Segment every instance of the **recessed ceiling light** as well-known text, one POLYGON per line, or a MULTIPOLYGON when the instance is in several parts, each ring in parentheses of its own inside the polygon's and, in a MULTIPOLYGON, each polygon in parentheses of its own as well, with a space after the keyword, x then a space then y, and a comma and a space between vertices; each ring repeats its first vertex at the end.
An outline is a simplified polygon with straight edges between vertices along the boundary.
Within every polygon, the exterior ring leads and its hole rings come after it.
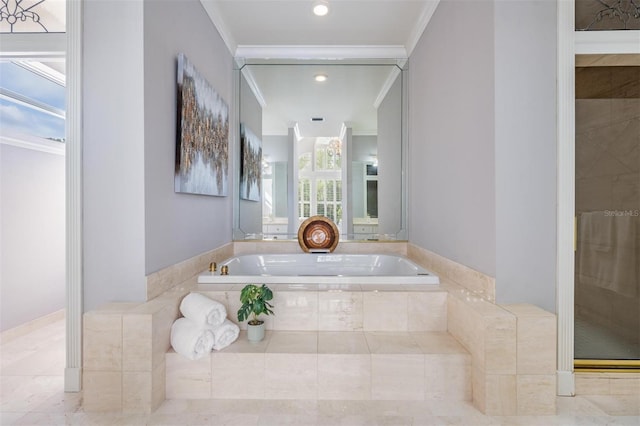
POLYGON ((317 74, 314 76, 314 80, 317 82, 323 82, 327 81, 328 77, 326 74, 317 74))
POLYGON ((317 16, 324 16, 328 14, 329 10, 329 3, 326 1, 322 0, 318 0, 313 3, 313 13, 317 16))

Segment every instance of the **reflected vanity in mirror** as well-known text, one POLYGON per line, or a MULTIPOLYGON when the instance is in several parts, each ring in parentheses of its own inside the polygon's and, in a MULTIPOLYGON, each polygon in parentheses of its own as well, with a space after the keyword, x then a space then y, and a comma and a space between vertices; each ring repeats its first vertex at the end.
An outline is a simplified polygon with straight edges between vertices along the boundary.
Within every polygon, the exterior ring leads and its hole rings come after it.
MULTIPOLYGON (((307 218, 318 215, 326 216, 337 224, 341 240, 406 240, 407 193, 406 186, 407 140, 406 136, 407 74, 406 61, 387 60, 329 61, 238 60, 241 64, 236 71, 236 88, 238 111, 238 128, 249 129, 262 142, 261 192, 259 201, 245 199, 237 190, 234 199, 234 239, 296 239, 299 226, 307 218)), ((241 181, 242 167, 238 159, 236 182, 241 181)))

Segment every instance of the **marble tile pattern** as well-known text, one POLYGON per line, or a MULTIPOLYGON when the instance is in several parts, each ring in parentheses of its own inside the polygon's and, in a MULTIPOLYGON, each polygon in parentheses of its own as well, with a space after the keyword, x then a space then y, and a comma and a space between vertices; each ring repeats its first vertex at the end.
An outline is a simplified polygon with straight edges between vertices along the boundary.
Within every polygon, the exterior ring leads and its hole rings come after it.
MULTIPOLYGON (((350 285, 346 290, 296 285, 278 284, 269 286, 274 292, 273 304, 274 316, 263 316, 268 330, 312 331, 316 330, 325 331, 445 331, 447 327, 447 291, 437 288, 418 288, 402 285, 350 285)), ((225 305, 229 319, 237 323, 237 312, 240 307, 239 297, 242 285, 236 285, 230 290, 212 291, 210 286, 206 286, 207 290, 198 290, 204 295, 225 305)), ((246 330, 246 322, 238 323, 241 329, 246 330)))
POLYGON ((181 285, 192 287, 197 283, 197 275, 206 270, 211 262, 220 262, 232 256, 234 252, 234 244, 230 243, 221 247, 201 254, 153 273, 146 277, 147 295, 147 300, 150 300, 175 287, 181 285))
POLYGON ((243 330, 238 342, 195 363, 171 351, 167 352, 167 377, 166 386, 168 399, 236 399, 248 394, 247 398, 260 399, 409 400, 437 399, 442 400, 468 400, 471 396, 471 356, 446 332, 399 332, 283 331, 270 331, 265 341, 258 344, 249 343, 243 330), (248 390, 246 384, 248 380, 256 386, 248 390))
MULTIPOLYGON (((238 398, 222 399, 166 399, 153 413, 89 412, 82 405, 83 393, 64 393, 63 377, 65 361, 64 352, 64 321, 59 320, 0 343, 0 424, 44 426, 59 425, 179 425, 360 425, 546 425, 636 425, 640 423, 640 406, 637 402, 639 393, 637 377, 631 379, 626 387, 611 385, 611 381, 623 382, 630 375, 619 374, 607 377, 594 373, 576 375, 577 397, 555 397, 558 412, 554 415, 492 416, 483 414, 467 400, 452 400, 436 399, 393 401, 356 399, 358 387, 354 385, 354 397, 333 399, 330 394, 318 400, 266 400, 261 397, 252 398, 245 394, 238 398), (600 387, 607 392, 600 395, 588 382, 605 379, 607 384, 600 387), (615 394, 619 391, 628 393, 615 394)), ((357 351, 363 340, 342 342, 330 338, 328 342, 346 350, 357 351)), ((318 337, 319 371, 334 371, 330 360, 325 367, 321 367, 320 358, 323 354, 323 338, 318 337)), ((237 353, 253 347, 241 337, 235 346, 237 353)), ((212 391, 228 389, 231 383, 225 380, 225 386, 216 386, 212 391)), ((318 375, 318 391, 322 389, 323 379, 318 375)), ((216 370, 212 368, 215 380, 216 370)))
MULTIPOLYGON (((196 289, 195 275, 173 286, 148 302, 140 304, 113 304, 85 315, 87 338, 84 364, 94 369, 85 370, 84 410, 88 413, 118 411, 142 416, 157 412, 169 401, 263 401, 336 401, 347 399, 364 403, 371 400, 432 401, 473 401, 475 408, 486 414, 508 416, 556 413, 555 375, 550 366, 555 364, 555 349, 546 346, 539 357, 532 357, 530 348, 555 342, 555 316, 527 305, 498 306, 492 302, 495 282, 492 278, 406 243, 386 243, 383 249, 411 255, 422 265, 440 274, 442 284, 436 288, 378 285, 311 286, 273 285, 276 316, 267 316, 267 338, 259 344, 248 344, 243 331, 239 340, 225 350, 213 353, 196 366, 169 350, 170 324, 179 317, 178 304, 186 293, 196 289), (256 384, 248 390, 247 380, 256 384)), ((241 285, 221 285, 203 293, 225 305, 230 319, 235 321, 241 285)), ((265 251, 288 252, 299 250, 289 242, 259 243, 233 243, 233 253, 265 251)), ((163 274, 174 277, 166 282, 192 274, 196 260, 163 274)), ((377 245, 358 243, 341 248, 347 252, 381 251, 377 245)), ((403 419, 399 413, 391 422, 403 419)), ((610 380, 608 389, 615 387, 610 380)))
POLYGON ((440 277, 441 281, 445 279, 456 283, 477 296, 482 297, 490 301, 495 301, 495 278, 482 273, 459 263, 453 261, 430 251, 410 243, 407 243, 407 256, 413 261, 431 271, 440 277))

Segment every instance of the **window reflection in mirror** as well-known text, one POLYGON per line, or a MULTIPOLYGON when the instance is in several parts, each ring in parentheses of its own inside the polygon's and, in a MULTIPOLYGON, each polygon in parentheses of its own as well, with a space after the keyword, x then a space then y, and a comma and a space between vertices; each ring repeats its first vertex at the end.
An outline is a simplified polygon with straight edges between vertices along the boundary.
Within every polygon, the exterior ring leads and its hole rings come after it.
POLYGON ((262 61, 254 64, 245 64, 238 70, 237 89, 239 104, 239 123, 250 128, 262 140, 262 194, 259 202, 237 198, 234 239, 296 239, 299 225, 310 216, 323 215, 334 221, 340 230, 341 239, 373 240, 406 239, 406 189, 403 165, 406 161, 406 136, 403 115, 406 111, 406 75, 396 61, 352 63, 333 61, 312 64, 302 61, 287 64, 262 61), (325 82, 319 83, 312 78, 319 73, 329 76, 325 82))

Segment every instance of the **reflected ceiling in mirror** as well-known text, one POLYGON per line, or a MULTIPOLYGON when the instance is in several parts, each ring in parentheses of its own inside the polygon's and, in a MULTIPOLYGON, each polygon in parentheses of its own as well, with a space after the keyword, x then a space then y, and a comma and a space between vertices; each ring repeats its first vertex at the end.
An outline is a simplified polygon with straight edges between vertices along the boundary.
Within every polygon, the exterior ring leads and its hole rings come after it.
POLYGON ((406 239, 406 196, 403 167, 406 162, 406 132, 404 119, 406 108, 406 61, 385 60, 335 61, 254 61, 239 65, 236 89, 239 108, 239 123, 251 129, 263 142, 261 202, 250 202, 237 196, 233 239, 295 239, 300 224, 311 215, 324 215, 337 222, 342 239, 379 240, 390 239, 406 239))

